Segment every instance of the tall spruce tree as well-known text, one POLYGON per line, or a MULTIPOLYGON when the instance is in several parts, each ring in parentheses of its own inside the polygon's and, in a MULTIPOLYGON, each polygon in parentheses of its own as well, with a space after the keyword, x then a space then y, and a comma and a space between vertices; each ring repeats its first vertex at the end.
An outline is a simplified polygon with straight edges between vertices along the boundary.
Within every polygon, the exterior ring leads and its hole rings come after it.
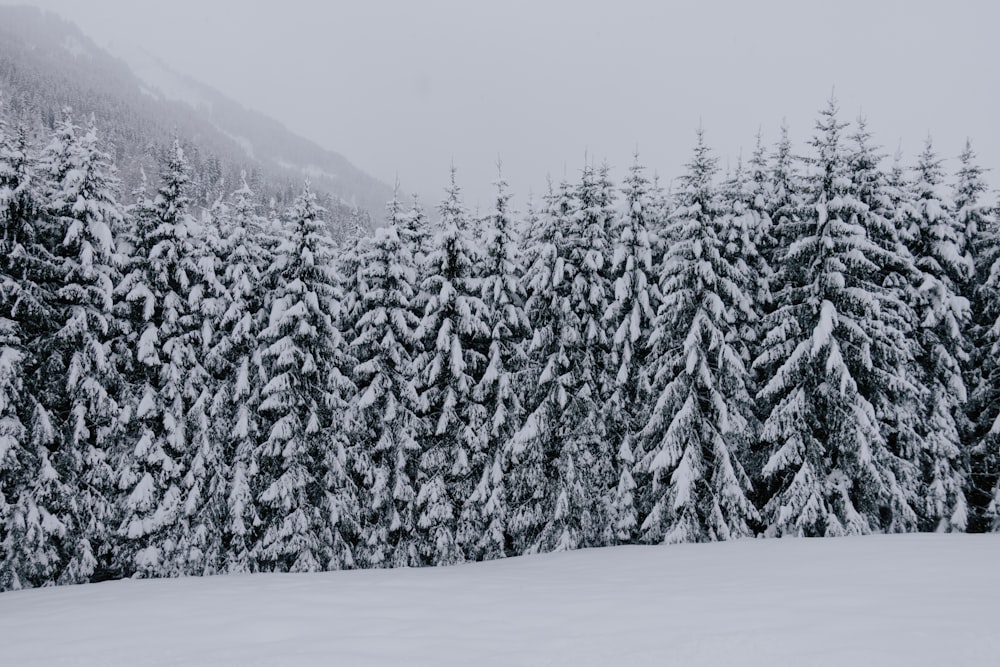
POLYGON ((989 275, 980 289, 981 304, 987 316, 993 320, 992 325, 983 332, 984 360, 980 382, 970 402, 970 414, 978 414, 972 447, 973 463, 970 485, 970 497, 973 507, 973 521, 969 527, 979 531, 1000 531, 1000 397, 1000 366, 996 361, 1000 356, 1000 257, 992 263, 989 275))
POLYGON ((66 532, 66 515, 72 493, 52 461, 59 445, 41 394, 33 385, 44 363, 33 344, 50 332, 51 323, 56 321, 52 305, 51 287, 59 272, 46 244, 46 233, 40 217, 42 211, 41 188, 25 130, 11 132, 0 122, 0 301, 0 464, 0 589, 7 590, 53 584, 59 576, 65 559, 61 544, 66 532))
POLYGON ((115 494, 115 479, 109 456, 118 420, 117 385, 108 357, 113 284, 116 272, 111 262, 114 245, 111 229, 123 225, 123 213, 115 197, 116 182, 110 156, 100 149, 94 123, 83 134, 67 116, 40 157, 41 177, 46 185, 44 213, 55 242, 52 251, 59 270, 52 306, 56 319, 52 331, 37 349, 48 357, 48 382, 49 410, 64 416, 57 425, 62 473, 74 492, 67 511, 66 564, 59 581, 66 583, 87 582, 97 567, 110 565, 112 504, 115 494))
POLYGON ((411 248, 401 240, 398 220, 392 220, 388 227, 376 230, 374 237, 358 245, 357 270, 352 273, 348 285, 358 293, 357 320, 345 323, 344 328, 353 335, 350 345, 356 364, 353 378, 357 388, 350 406, 349 426, 353 442, 351 454, 361 497, 362 516, 359 563, 367 567, 413 566, 420 564, 416 534, 416 491, 421 419, 417 415, 417 394, 415 384, 415 360, 419 349, 416 333, 419 320, 413 309, 416 287, 416 271, 411 248))
POLYGON ((644 499, 648 512, 641 528, 644 542, 681 542, 722 540, 751 535, 758 513, 748 498, 750 482, 737 455, 745 452, 752 425, 745 343, 737 333, 738 322, 754 318, 753 303, 747 292, 750 279, 746 263, 733 264, 727 256, 726 239, 732 219, 726 215, 712 180, 717 168, 699 128, 694 155, 683 178, 667 234, 674 240, 664 260, 659 280, 662 299, 653 328, 653 408, 641 434, 645 442, 641 464, 651 477, 644 499))
POLYGON ((1000 450, 997 446, 994 425, 1000 412, 1000 369, 996 354, 998 337, 996 323, 1000 314, 1000 301, 995 296, 998 283, 992 269, 1000 256, 1000 230, 997 225, 996 209, 984 200, 987 189, 983 170, 968 139, 959 158, 960 164, 953 190, 957 227, 965 233, 974 268, 972 279, 964 284, 963 294, 971 302, 970 358, 965 369, 965 380, 969 395, 965 413, 966 435, 970 451, 970 477, 966 486, 970 505, 969 529, 977 531, 990 530, 996 521, 995 482, 1000 472, 1000 450))
POLYGON ((971 281, 974 272, 972 259, 967 250, 965 230, 959 228, 950 194, 946 191, 941 163, 929 138, 915 168, 916 181, 913 185, 913 215, 909 221, 910 249, 918 268, 918 292, 915 306, 920 324, 915 331, 919 376, 926 393, 919 419, 922 442, 920 461, 923 484, 918 509, 921 530, 966 530, 968 511, 964 491, 967 456, 961 439, 963 410, 968 395, 963 372, 968 359, 968 343, 965 334, 971 319, 969 300, 962 295, 964 285, 971 281))
POLYGON ((478 450, 473 458, 472 469, 479 471, 473 491, 466 501, 460 517, 459 541, 464 545, 467 558, 478 560, 507 556, 510 514, 508 482, 511 439, 522 423, 524 415, 519 378, 526 362, 526 349, 530 328, 524 310, 521 257, 513 214, 510 208, 510 195, 506 181, 498 174, 494 207, 485 227, 485 244, 479 293, 484 309, 484 318, 488 331, 485 367, 473 391, 473 397, 482 407, 482 422, 479 428, 478 450))
POLYGON ((27 198, 22 180, 23 166, 23 154, 13 139, 4 121, 0 117, 0 589, 7 590, 21 587, 22 566, 11 559, 15 545, 17 521, 15 510, 21 491, 23 466, 28 453, 25 449, 27 429, 23 421, 23 364, 25 353, 18 332, 18 324, 12 318, 19 285, 12 260, 19 245, 21 201, 27 198))
POLYGON ((758 396, 768 408, 761 435, 769 457, 762 470, 769 497, 765 509, 768 535, 834 535, 867 533, 881 528, 884 512, 900 505, 894 478, 868 378, 874 371, 883 324, 879 318, 885 298, 880 282, 879 252, 859 218, 865 210, 854 187, 835 102, 831 101, 821 113, 811 145, 815 149, 806 186, 808 202, 799 216, 780 218, 779 238, 791 241, 781 263, 780 290, 775 294, 776 310, 765 319, 764 350, 755 362, 769 377, 758 396))
POLYGON ((606 273, 610 258, 610 241, 614 223, 613 190, 605 168, 598 170, 588 164, 577 187, 572 192, 567 184, 549 195, 543 230, 526 277, 529 293, 528 312, 534 331, 531 356, 532 374, 531 385, 536 387, 524 425, 514 438, 512 452, 518 469, 514 474, 515 532, 531 528, 539 531, 527 549, 534 551, 565 550, 608 543, 612 531, 609 513, 615 481, 614 453, 606 438, 601 401, 609 386, 605 364, 608 347, 607 331, 602 321, 610 296, 606 273), (552 479, 541 496, 523 486, 526 480, 536 478, 540 471, 552 479))
POLYGON ((147 576, 173 576, 203 572, 203 553, 183 548, 191 528, 188 518, 196 510, 188 503, 193 485, 189 475, 196 451, 189 434, 189 413, 207 378, 199 358, 201 323, 197 304, 192 301, 192 288, 198 277, 197 259, 188 228, 193 224, 188 196, 189 168, 183 150, 177 141, 163 163, 162 184, 153 200, 143 194, 131 211, 134 227, 129 243, 134 250, 116 290, 116 316, 132 358, 122 360, 128 394, 123 411, 123 435, 115 463, 122 495, 118 500, 120 546, 116 565, 124 572, 147 576))
MULTIPOLYGON (((453 167, 446 199, 442 204, 440 229, 426 261, 427 275, 421 289, 428 297, 417 337, 423 340, 424 351, 417 360, 420 414, 425 423, 417 483, 418 534, 423 560, 429 564, 452 564, 463 559, 464 551, 458 537, 458 516, 473 492, 482 470, 483 454, 479 435, 486 425, 483 406, 475 398, 474 391, 485 366, 484 348, 489 332, 475 268, 478 258, 470 234, 470 221, 461 199, 453 167)), ((464 543, 472 536, 463 535, 464 543)))
POLYGON ((564 414, 574 388, 569 355, 579 331, 570 303, 570 292, 576 269, 569 259, 566 236, 574 206, 569 184, 564 182, 556 188, 551 188, 526 255, 525 290, 527 294, 526 313, 533 332, 524 379, 526 418, 512 439, 509 484, 511 514, 509 529, 514 550, 520 554, 542 550, 575 548, 580 542, 579 528, 571 523, 583 491, 574 487, 578 480, 576 469, 579 454, 573 442, 563 443, 569 427, 564 414), (555 543, 543 532, 550 517, 568 524, 555 543), (564 488, 558 488, 550 480, 557 475, 564 488))
POLYGON ((322 210, 308 185, 286 214, 290 228, 289 239, 279 248, 272 267, 275 289, 266 327, 259 333, 266 381, 258 410, 263 419, 261 430, 267 434, 259 472, 261 477, 259 501, 263 532, 253 552, 262 570, 302 572, 350 567, 355 563, 352 546, 357 528, 357 494, 347 470, 345 432, 342 426, 348 396, 353 388, 340 369, 346 368, 345 346, 336 327, 339 307, 332 268, 330 241, 323 236, 322 210))
POLYGON ((920 437, 917 431, 921 387, 915 368, 916 347, 913 340, 913 328, 916 317, 911 305, 913 300, 912 279, 915 269, 913 259, 899 233, 898 222, 908 209, 906 204, 896 200, 891 173, 887 173, 879 166, 884 158, 872 144, 866 118, 859 117, 854 131, 848 139, 848 168, 853 193, 862 207, 854 214, 872 245, 865 250, 878 307, 869 320, 871 366, 868 373, 857 378, 863 392, 873 404, 885 445, 875 451, 877 463, 885 469, 887 520, 882 521, 881 529, 893 532, 912 531, 916 526, 917 518, 914 511, 920 492, 914 454, 920 449, 920 437))
POLYGON ((637 156, 622 189, 625 209, 618 219, 608 276, 613 288, 613 298, 604 317, 610 343, 607 372, 614 380, 603 409, 610 443, 615 447, 617 483, 609 510, 613 541, 623 543, 632 542, 638 529, 635 471, 636 451, 639 445, 636 435, 644 424, 651 379, 648 372, 649 341, 658 301, 658 289, 652 263, 653 254, 650 230, 660 224, 654 217, 656 211, 650 185, 637 156))
MULTIPOLYGON (((578 508, 581 546, 599 546, 611 543, 615 529, 610 511, 618 478, 616 460, 618 449, 608 434, 603 406, 615 383, 615 373, 608 370, 607 363, 611 341, 604 319, 613 298, 613 285, 609 277, 613 258, 617 212, 615 208, 615 191, 608 164, 598 167, 586 166, 574 194, 575 203, 567 236, 569 261, 577 268, 571 287, 569 307, 573 310, 579 328, 571 334, 572 347, 569 361, 574 375, 572 400, 565 416, 573 421, 570 452, 579 458, 573 463, 583 495, 578 508)), ((565 530, 564 520, 553 521, 550 527, 565 530)))
POLYGON ((267 322, 266 297, 271 291, 264 278, 273 258, 263 239, 264 227, 253 206, 253 194, 244 178, 241 188, 234 193, 230 203, 217 211, 221 235, 220 258, 225 257, 224 269, 219 277, 224 291, 224 301, 216 319, 215 332, 206 363, 215 380, 210 412, 214 424, 213 438, 217 439, 227 466, 222 488, 216 489, 221 536, 225 551, 218 566, 225 572, 246 572, 258 569, 252 548, 259 538, 260 518, 258 472, 262 456, 261 445, 264 441, 258 409, 266 376, 258 337, 267 322))

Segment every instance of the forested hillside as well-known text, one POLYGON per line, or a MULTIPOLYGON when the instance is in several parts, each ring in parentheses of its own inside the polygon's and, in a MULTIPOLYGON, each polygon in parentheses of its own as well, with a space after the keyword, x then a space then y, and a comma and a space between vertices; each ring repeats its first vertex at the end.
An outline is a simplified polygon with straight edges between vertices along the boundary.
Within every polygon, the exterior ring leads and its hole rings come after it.
POLYGON ((307 186, 280 214, 261 206, 250 182, 235 183, 195 225, 190 159, 178 142, 161 157, 159 179, 124 199, 98 126, 64 117, 38 142, 12 122, 0 128, 0 589, 89 581, 95 578, 434 565, 604 545, 926 531, 989 531, 997 528, 1000 298, 996 211, 970 144, 962 149, 958 173, 947 175, 931 141, 917 157, 886 159, 861 121, 844 123, 831 99, 799 147, 784 128, 772 147, 759 138, 750 159, 723 175, 701 130, 678 186, 668 197, 637 159, 622 184, 611 183, 609 167, 585 164, 573 181, 552 182, 545 197, 517 213, 501 176, 492 210, 479 218, 465 209, 455 171, 436 213, 393 197, 384 228, 335 243, 315 194, 307 186))
POLYGON ((143 170, 155 176, 158 162, 179 138, 187 156, 192 180, 189 194, 197 205, 209 207, 223 194, 238 187, 243 171, 260 205, 282 208, 291 203, 304 178, 309 178, 320 201, 329 211, 334 232, 354 227, 356 223, 372 228, 371 217, 381 217, 384 202, 391 194, 390 187, 358 170, 342 157, 293 134, 275 121, 246 109, 212 88, 160 68, 162 77, 170 76, 175 89, 163 90, 135 75, 128 65, 97 46, 72 24, 35 8, 0 6, 0 104, 10 116, 40 135, 53 129, 67 106, 79 119, 95 118, 113 154, 126 196, 139 186, 143 170))

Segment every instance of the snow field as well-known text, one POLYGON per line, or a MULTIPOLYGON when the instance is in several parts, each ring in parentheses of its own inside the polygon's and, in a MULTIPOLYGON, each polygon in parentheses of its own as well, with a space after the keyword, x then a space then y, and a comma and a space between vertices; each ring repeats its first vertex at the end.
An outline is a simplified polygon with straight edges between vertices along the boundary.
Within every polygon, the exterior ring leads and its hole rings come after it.
POLYGON ((655 547, 620 547, 533 556, 454 567, 127 581, 0 593, 0 664, 23 666, 313 665, 386 666, 636 665, 818 667, 991 665, 1000 653, 995 611, 1000 594, 1000 535, 903 535, 832 539, 747 540, 725 543, 655 547))

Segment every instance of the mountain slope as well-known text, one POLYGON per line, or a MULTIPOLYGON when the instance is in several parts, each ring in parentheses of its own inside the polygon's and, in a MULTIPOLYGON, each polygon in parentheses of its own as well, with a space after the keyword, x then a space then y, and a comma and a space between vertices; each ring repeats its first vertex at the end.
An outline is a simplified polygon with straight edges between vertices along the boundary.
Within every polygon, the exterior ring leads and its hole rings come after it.
POLYGON ((550 554, 444 568, 375 570, 304 575, 255 575, 107 583, 0 593, 0 645, 7 662, 18 665, 345 665, 602 665, 921 666, 994 664, 1000 648, 992 607, 1000 591, 1000 572, 995 566, 999 535, 922 534, 854 538, 757 540, 658 547, 621 547, 550 554))
POLYGON ((123 61, 98 47, 73 24, 35 8, 0 6, 0 94, 9 114, 30 125, 52 127, 61 109, 69 105, 78 119, 94 116, 104 138, 113 144, 127 193, 140 182, 140 167, 155 174, 155 155, 176 136, 185 143, 195 171, 196 197, 203 203, 210 203, 222 189, 231 189, 244 169, 263 200, 274 198, 280 206, 297 192, 307 177, 317 192, 329 195, 328 201, 345 209, 357 207, 379 216, 392 188, 355 168, 344 157, 297 136, 272 119, 245 108, 210 87, 169 71, 146 54, 137 53, 138 75, 123 61), (220 189, 220 178, 227 184, 220 189))

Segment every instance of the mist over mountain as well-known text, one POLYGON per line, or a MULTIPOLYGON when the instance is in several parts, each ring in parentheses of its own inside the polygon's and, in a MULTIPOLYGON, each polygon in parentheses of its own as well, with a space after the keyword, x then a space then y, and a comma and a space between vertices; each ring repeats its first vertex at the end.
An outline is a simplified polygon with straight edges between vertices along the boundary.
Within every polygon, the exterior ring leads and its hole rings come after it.
POLYGON ((390 186, 360 171, 344 157, 292 133, 279 122, 248 109, 209 86, 175 72, 130 42, 131 35, 113 43, 115 55, 97 46, 72 23, 35 7, 0 7, 0 105, 8 116, 38 132, 52 129, 66 106, 82 122, 94 117, 103 140, 110 146, 120 171, 123 197, 140 184, 142 173, 157 174, 157 159, 177 137, 185 148, 193 170, 193 196, 200 205, 211 205, 220 195, 238 188, 243 171, 262 206, 281 208, 292 200, 305 180, 309 180, 336 227, 358 223, 369 228, 381 217, 384 204, 393 195, 390 186))

